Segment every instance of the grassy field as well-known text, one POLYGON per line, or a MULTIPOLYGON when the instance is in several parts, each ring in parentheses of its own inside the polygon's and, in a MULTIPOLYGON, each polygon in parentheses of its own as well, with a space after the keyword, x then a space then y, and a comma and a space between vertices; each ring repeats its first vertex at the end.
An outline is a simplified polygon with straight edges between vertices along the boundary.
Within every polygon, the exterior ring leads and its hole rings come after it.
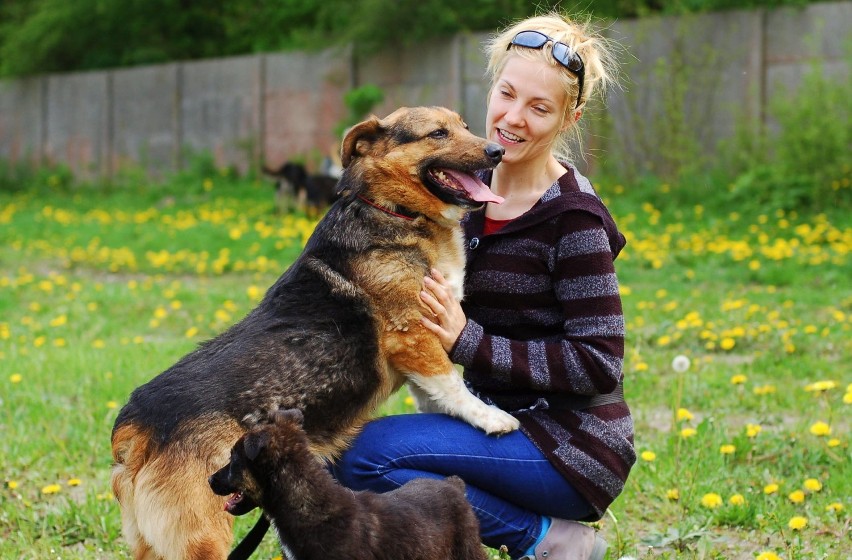
MULTIPOLYGON (((852 203, 800 214, 779 209, 696 205, 689 186, 647 185, 637 190, 606 183, 600 187, 629 243, 617 262, 628 329, 624 388, 635 417, 639 458, 625 491, 599 526, 611 545, 609 557, 811 559, 851 557, 852 476, 849 434, 852 381, 852 203)), ((109 488, 110 432, 117 411, 133 389, 173 363, 179 357, 243 316, 299 251, 315 224, 301 216, 274 216, 269 185, 218 175, 120 189, 68 187, 57 177, 16 193, 0 194, 0 559, 128 558, 120 536, 119 510, 109 488)), ((381 410, 384 415, 411 409, 410 401, 401 393, 381 410)), ((852 200, 848 176, 837 178, 837 200, 852 200)), ((279 556, 269 535, 257 559, 279 556)), ((245 532, 255 519, 239 519, 238 532, 245 532)))

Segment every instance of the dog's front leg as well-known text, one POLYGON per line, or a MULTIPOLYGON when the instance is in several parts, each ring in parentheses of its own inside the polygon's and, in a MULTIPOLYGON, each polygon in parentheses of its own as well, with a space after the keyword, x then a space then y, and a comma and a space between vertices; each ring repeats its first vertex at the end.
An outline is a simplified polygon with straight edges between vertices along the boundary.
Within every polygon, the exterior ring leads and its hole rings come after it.
POLYGON ((469 392, 465 386, 461 377, 455 369, 451 367, 448 373, 427 376, 416 373, 407 374, 411 389, 421 411, 442 412, 459 418, 489 434, 504 434, 516 429, 520 426, 517 419, 497 407, 488 405, 469 392))

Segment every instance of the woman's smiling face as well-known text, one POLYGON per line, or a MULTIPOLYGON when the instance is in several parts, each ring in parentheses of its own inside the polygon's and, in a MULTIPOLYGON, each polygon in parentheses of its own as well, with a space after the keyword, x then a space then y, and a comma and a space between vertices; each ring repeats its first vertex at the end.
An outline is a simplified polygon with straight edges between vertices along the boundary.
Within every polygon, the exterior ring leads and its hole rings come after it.
POLYGON ((541 60, 531 60, 517 56, 510 56, 491 91, 486 119, 487 138, 498 143, 507 150, 502 161, 508 164, 549 158, 554 140, 565 124, 565 111, 566 95, 558 75, 559 70, 541 60))

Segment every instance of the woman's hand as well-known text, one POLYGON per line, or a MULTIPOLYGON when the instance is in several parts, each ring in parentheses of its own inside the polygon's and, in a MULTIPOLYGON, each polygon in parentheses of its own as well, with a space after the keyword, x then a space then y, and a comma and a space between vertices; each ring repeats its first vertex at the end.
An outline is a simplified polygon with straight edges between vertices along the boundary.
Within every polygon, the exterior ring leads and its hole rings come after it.
POLYGON ((454 296, 446 280, 438 270, 432 268, 431 275, 424 278, 424 289, 420 294, 420 299, 431 312, 433 317, 424 316, 420 322, 429 330, 437 335, 445 351, 449 353, 455 344, 467 321, 459 301, 454 296))

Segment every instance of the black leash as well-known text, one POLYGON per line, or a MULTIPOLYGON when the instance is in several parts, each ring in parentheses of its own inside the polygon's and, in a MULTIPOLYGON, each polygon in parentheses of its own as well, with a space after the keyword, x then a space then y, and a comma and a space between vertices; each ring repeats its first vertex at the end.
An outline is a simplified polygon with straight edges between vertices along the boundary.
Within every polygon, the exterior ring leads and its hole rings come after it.
POLYGON ((258 547, 270 526, 270 522, 262 511, 261 515, 254 527, 246 535, 243 539, 229 555, 227 560, 247 560, 258 547))

